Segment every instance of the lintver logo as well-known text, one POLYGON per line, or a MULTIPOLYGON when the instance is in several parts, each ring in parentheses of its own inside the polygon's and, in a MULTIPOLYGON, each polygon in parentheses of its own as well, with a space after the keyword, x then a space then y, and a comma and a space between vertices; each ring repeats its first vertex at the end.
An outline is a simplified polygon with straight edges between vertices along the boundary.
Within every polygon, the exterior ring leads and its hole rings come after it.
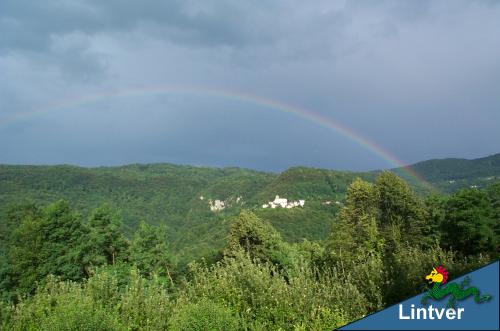
POLYGON ((472 286, 468 287, 471 278, 467 277, 459 284, 455 283, 451 283, 444 285, 447 281, 448 277, 448 273, 443 266, 437 266, 424 278, 433 285, 425 295, 421 298, 421 304, 427 306, 427 301, 430 299, 435 301, 439 301, 447 297, 449 298, 445 308, 436 308, 431 305, 425 308, 417 308, 412 304, 409 312, 405 312, 405 308, 401 303, 399 306, 399 320, 428 319, 432 320, 437 319, 441 319, 445 317, 450 320, 455 319, 462 319, 462 316, 465 312, 465 308, 460 308, 456 309, 456 305, 457 301, 462 301, 472 296, 476 303, 483 303, 491 300, 491 295, 481 295, 479 289, 472 286))
POLYGON ((480 295, 479 289, 473 286, 466 288, 464 288, 470 284, 470 278, 466 277, 459 285, 455 283, 451 283, 446 286, 443 286, 446 282, 448 278, 448 273, 444 267, 440 266, 434 268, 430 274, 425 277, 431 284, 434 283, 434 285, 422 299, 421 304, 426 305, 428 299, 432 299, 437 301, 441 300, 449 295, 449 299, 447 305, 448 308, 455 308, 456 301, 464 300, 471 296, 473 296, 475 303, 482 303, 491 300, 491 295, 480 295))

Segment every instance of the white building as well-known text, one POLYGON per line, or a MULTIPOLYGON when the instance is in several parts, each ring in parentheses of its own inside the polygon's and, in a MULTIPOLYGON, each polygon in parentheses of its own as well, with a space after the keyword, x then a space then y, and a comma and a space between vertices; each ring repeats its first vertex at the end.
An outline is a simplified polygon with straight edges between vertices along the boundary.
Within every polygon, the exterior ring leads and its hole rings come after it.
POLYGON ((281 198, 277 195, 276 195, 274 200, 262 205, 262 208, 270 208, 274 209, 277 207, 285 208, 289 209, 300 206, 303 207, 305 203, 305 200, 291 201, 290 202, 285 198, 281 198))
POLYGON ((210 210, 214 212, 220 211, 224 209, 225 209, 226 205, 224 201, 218 200, 214 200, 216 201, 209 200, 210 210))
POLYGON ((276 205, 278 205, 282 207, 283 208, 285 208, 287 206, 288 202, 289 201, 285 198, 281 198, 277 195, 276 194, 275 200, 272 202, 276 205))

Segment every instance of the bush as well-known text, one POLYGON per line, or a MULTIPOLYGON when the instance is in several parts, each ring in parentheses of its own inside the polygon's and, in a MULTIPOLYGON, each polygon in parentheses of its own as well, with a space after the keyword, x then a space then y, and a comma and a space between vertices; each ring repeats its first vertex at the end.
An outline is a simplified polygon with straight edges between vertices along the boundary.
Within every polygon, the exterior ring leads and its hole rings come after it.
POLYGON ((95 303, 90 296, 86 296, 80 285, 72 282, 58 282, 53 278, 49 278, 45 287, 41 289, 31 298, 18 304, 12 317, 8 329, 11 330, 38 330, 83 331, 87 330, 91 331, 101 331, 126 330, 126 328, 120 321, 117 313, 95 303))
POLYGON ((58 305, 56 309, 53 310, 49 316, 40 320, 40 324, 33 329, 35 330, 79 331, 101 331, 128 330, 124 325, 119 322, 119 317, 102 308, 94 307, 93 306, 91 301, 87 300, 83 302, 71 302, 71 304, 67 306, 58 305))
POLYGON ((155 275, 150 279, 141 276, 138 270, 132 269, 129 283, 125 291, 120 297, 120 301, 118 305, 120 314, 124 322, 132 330, 166 330, 169 319, 172 314, 173 303, 171 300, 171 296, 164 281, 160 279, 155 275))
POLYGON ((40 288, 34 296, 20 301, 14 309, 10 308, 6 305, 0 306, 0 317, 5 329, 12 330, 165 330, 168 325, 169 318, 172 314, 172 305, 165 285, 154 276, 150 279, 143 278, 136 269, 131 269, 128 282, 123 289, 118 286, 117 276, 109 271, 98 271, 83 284, 71 282, 63 282, 53 277, 48 278, 45 286, 40 288))
POLYGON ((241 322, 239 317, 235 314, 229 308, 205 299, 195 303, 186 302, 179 305, 173 315, 170 324, 171 330, 186 331, 216 331, 237 330, 241 329, 241 322))
POLYGON ((185 302, 196 302, 201 297, 239 312, 247 328, 252 329, 288 330, 294 326, 310 329, 330 329, 347 323, 350 318, 361 317, 364 313, 364 298, 355 288, 344 281, 332 272, 321 276, 309 268, 298 269, 297 275, 286 277, 274 266, 268 263, 255 263, 243 254, 238 254, 234 258, 226 259, 222 262, 210 267, 195 265, 191 267, 191 281, 185 283, 182 298, 185 302))

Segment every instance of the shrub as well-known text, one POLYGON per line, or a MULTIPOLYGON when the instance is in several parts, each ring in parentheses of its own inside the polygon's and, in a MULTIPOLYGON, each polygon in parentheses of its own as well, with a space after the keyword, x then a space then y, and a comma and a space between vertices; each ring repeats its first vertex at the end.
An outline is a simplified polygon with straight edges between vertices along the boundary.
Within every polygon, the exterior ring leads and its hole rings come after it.
POLYGON ((18 304, 12 317, 8 329, 11 330, 40 330, 83 331, 87 330, 91 331, 101 331, 126 330, 125 326, 120 322, 119 317, 116 313, 101 306, 96 304, 91 297, 86 295, 80 285, 72 282, 58 282, 55 278, 49 277, 46 285, 42 288, 31 298, 18 304))
POLYGON ((366 299, 353 287, 332 273, 321 276, 309 268, 304 267, 294 276, 284 277, 276 267, 268 263, 255 263, 243 254, 239 254, 234 258, 226 259, 222 262, 210 267, 195 265, 191 267, 192 279, 184 284, 184 289, 181 299, 187 302, 194 302, 203 298, 231 309, 239 313, 246 327, 250 329, 280 329, 287 330, 294 326, 306 327, 308 329, 331 329, 346 323, 350 317, 361 317, 365 311, 363 303, 366 299))
POLYGON ((203 299, 195 303, 187 302, 179 304, 170 322, 170 327, 172 330, 185 331, 216 331, 237 330, 241 329, 241 322, 239 317, 229 308, 208 300, 207 299, 203 299))

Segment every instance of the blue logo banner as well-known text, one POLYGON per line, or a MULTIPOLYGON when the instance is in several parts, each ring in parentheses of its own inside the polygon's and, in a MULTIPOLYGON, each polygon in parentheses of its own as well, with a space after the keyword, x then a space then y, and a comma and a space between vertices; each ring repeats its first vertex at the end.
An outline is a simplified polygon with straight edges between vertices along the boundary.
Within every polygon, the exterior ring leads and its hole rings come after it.
POLYGON ((340 330, 422 330, 426 329, 437 330, 499 330, 499 262, 497 261, 475 271, 453 280, 440 286, 459 286, 459 292, 470 287, 476 287, 480 292, 480 296, 485 300, 481 303, 476 303, 473 295, 468 296, 455 301, 453 307, 448 306, 450 294, 438 301, 429 298, 424 306, 421 302, 422 298, 429 294, 426 292, 373 314, 340 328, 340 330))

